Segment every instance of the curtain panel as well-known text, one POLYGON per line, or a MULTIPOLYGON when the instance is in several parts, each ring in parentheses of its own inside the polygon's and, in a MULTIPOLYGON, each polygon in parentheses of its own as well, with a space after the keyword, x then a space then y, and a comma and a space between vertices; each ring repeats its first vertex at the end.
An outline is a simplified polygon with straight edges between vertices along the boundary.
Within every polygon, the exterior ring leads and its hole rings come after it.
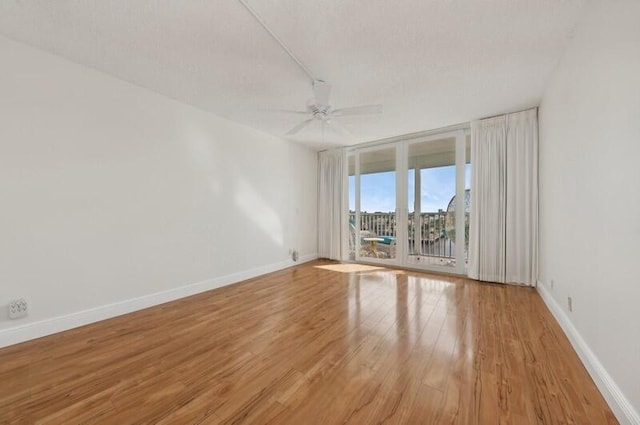
POLYGON ((538 259, 538 133, 537 108, 525 111, 473 122, 471 129, 472 133, 471 160, 472 164, 470 233, 468 274, 472 279, 504 283, 514 283, 534 286, 537 279, 538 259))
POLYGON ((324 151, 319 153, 318 204, 318 249, 319 257, 337 260, 341 260, 342 227, 342 206, 346 155, 343 149, 324 151))

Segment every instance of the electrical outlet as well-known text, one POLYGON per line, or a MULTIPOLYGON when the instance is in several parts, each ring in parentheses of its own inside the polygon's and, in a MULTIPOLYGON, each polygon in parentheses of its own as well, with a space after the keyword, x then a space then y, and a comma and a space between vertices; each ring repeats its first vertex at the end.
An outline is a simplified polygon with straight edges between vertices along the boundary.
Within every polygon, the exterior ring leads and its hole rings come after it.
POLYGON ((23 298, 20 299, 9 301, 9 319, 16 319, 21 318, 26 316, 28 312, 28 306, 27 301, 23 298))
POLYGON ((554 288, 554 281, 552 278, 550 281, 550 289, 553 290, 554 288))
POLYGON ((573 298, 569 296, 568 299, 568 308, 571 313, 573 310, 572 299, 573 298))

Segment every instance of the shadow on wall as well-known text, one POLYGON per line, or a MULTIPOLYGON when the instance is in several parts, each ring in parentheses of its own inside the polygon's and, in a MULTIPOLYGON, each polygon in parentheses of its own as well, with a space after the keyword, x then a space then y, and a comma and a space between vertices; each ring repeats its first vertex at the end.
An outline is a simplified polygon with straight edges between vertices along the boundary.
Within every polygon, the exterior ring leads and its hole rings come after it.
MULTIPOLYGON (((269 199, 250 182, 246 175, 239 174, 240 167, 231 168, 228 161, 224 161, 225 156, 219 152, 218 147, 211 137, 192 128, 192 133, 189 138, 189 150, 192 162, 196 164, 201 174, 207 177, 207 188, 217 201, 223 203, 221 208, 228 209, 232 219, 238 220, 238 213, 242 214, 243 224, 250 223, 261 233, 258 235, 236 222, 236 234, 229 237, 244 238, 250 238, 252 242, 265 238, 281 250, 285 245, 285 237, 283 219, 279 212, 269 199), (231 200, 236 208, 231 208, 231 200)), ((263 175, 261 183, 268 185, 271 175, 263 175)), ((247 169, 247 175, 254 174, 256 170, 247 169)), ((238 148, 237 156, 241 157, 242 154, 238 148)), ((281 181, 276 187, 283 186, 281 181)), ((226 223, 217 223, 219 227, 226 223)), ((267 165, 262 170, 268 170, 267 165)), ((280 207, 288 208, 284 204, 280 207)))

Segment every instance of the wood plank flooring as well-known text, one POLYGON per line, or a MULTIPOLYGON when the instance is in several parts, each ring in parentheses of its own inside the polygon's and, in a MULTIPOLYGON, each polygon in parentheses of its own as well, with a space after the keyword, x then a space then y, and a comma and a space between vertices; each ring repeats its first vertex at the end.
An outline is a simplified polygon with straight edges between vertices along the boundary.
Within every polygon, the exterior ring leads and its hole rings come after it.
POLYGON ((404 271, 317 261, 138 312, 0 350, 0 423, 5 424, 515 424, 618 424, 554 319, 534 289, 478 283, 469 280, 404 271))

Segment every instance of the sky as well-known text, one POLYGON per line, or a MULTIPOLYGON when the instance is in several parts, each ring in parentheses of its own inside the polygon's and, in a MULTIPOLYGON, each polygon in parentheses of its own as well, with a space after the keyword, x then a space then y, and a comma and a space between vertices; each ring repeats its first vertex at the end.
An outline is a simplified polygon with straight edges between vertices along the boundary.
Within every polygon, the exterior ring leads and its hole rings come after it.
MULTIPOLYGON (((421 206, 422 212, 436 212, 440 209, 446 210, 449 202, 455 193, 455 166, 451 166, 421 169, 421 206)), ((384 172, 371 174, 361 175, 361 212, 393 212, 396 208, 396 193, 395 172, 384 172)), ((408 209, 412 213, 414 201, 414 170, 408 170, 408 209)), ((349 176, 349 210, 355 210, 355 176, 349 176)), ((465 189, 470 188, 470 164, 466 164, 465 169, 465 189)))

